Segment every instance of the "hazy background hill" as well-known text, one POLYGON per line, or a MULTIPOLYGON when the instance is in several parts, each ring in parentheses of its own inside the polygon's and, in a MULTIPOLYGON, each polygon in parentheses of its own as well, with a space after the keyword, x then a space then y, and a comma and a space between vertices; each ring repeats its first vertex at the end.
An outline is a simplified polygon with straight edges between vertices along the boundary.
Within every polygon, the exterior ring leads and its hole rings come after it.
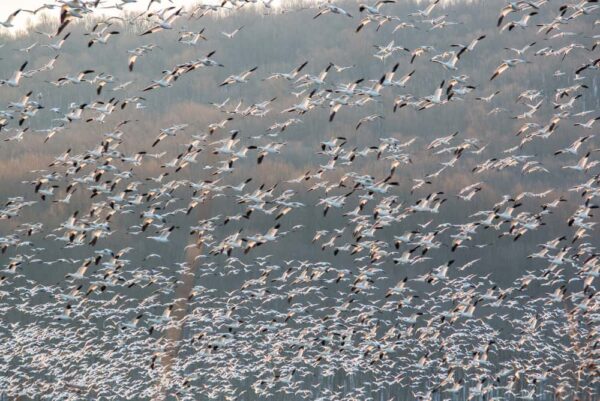
MULTIPOLYGON (((524 174, 521 165, 475 174, 472 169, 487 159, 511 156, 504 151, 520 144, 521 138, 514 135, 525 121, 513 118, 529 109, 516 98, 526 89, 541 89, 545 98, 540 110, 528 121, 546 125, 556 111, 552 103, 556 90, 580 83, 587 85, 572 113, 600 108, 597 70, 587 70, 578 81, 572 71, 598 57, 598 49, 591 50, 598 32, 593 14, 565 27, 574 34, 556 38, 536 33, 535 24, 548 22, 558 14, 559 1, 543 6, 529 29, 498 33, 496 22, 504 0, 442 2, 435 13, 457 23, 438 31, 423 23, 391 33, 397 22, 387 23, 377 32, 373 22, 356 34, 360 14, 356 1, 337 2, 355 18, 328 14, 313 20, 317 10, 300 4, 285 14, 253 6, 196 19, 180 18, 174 30, 140 37, 149 24, 128 24, 113 18, 111 28, 121 33, 88 49, 86 34, 99 20, 90 18, 70 25, 64 33, 71 32, 53 69, 23 80, 18 88, 1 87, 0 110, 28 93, 45 107, 21 125, 28 128, 22 141, 0 141, 0 200, 21 196, 38 203, 24 209, 19 217, 1 221, 0 236, 6 236, 25 222, 43 222, 45 227, 56 228, 77 210, 85 215, 93 203, 106 200, 107 195, 96 196, 80 185, 68 205, 52 202, 65 196, 65 185, 60 185, 55 196, 43 201, 30 182, 67 148, 77 155, 98 145, 103 135, 127 119, 119 150, 125 154, 168 152, 159 160, 144 159, 143 166, 132 168, 144 194, 173 180, 218 181, 218 185, 236 185, 250 177, 249 189, 276 185, 274 195, 293 188, 293 200, 304 204, 278 221, 286 234, 274 244, 267 243, 246 254, 236 249, 232 255, 251 265, 266 254, 278 273, 286 269, 285 261, 327 262, 355 276, 372 264, 367 248, 355 256, 310 242, 317 230, 345 230, 337 243, 356 243, 346 215, 357 204, 359 193, 350 195, 347 207, 323 215, 319 200, 325 196, 324 190, 307 191, 316 182, 287 183, 308 171, 314 173, 330 159, 321 152, 321 142, 336 137, 346 137, 346 149, 376 147, 386 138, 416 141, 407 149, 411 162, 398 166, 392 180, 399 185, 367 206, 364 213, 374 214, 373 204, 391 194, 406 208, 433 191, 441 191, 447 199, 438 215, 416 214, 376 232, 376 239, 388 243, 392 253, 394 238, 434 219, 428 230, 441 223, 462 224, 473 220, 473 212, 492 209, 502 196, 553 189, 547 199, 523 199, 520 211, 539 212, 542 204, 564 196, 566 203, 542 219, 546 225, 514 241, 511 236, 499 237, 506 230, 480 229, 473 243, 492 245, 450 251, 452 229, 440 236, 445 245, 426 254, 433 259, 411 267, 395 265, 390 256, 381 266, 381 280, 369 291, 352 294, 352 280, 337 285, 321 282, 326 299, 311 295, 294 297, 314 306, 309 314, 320 318, 327 313, 317 307, 338 307, 349 299, 365 305, 382 302, 385 292, 403 277, 413 279, 452 259, 457 267, 478 258, 477 275, 500 287, 516 286, 529 270, 539 275, 549 262, 526 258, 546 241, 564 235, 570 239, 576 230, 566 222, 580 204, 580 194, 568 190, 598 172, 580 173, 561 169, 566 164, 576 164, 579 156, 552 155, 589 131, 572 125, 590 118, 563 118, 552 137, 527 143, 511 154, 534 156, 548 172, 524 174), (329 123, 329 98, 322 106, 302 116, 281 112, 301 100, 289 93, 296 90, 289 81, 264 81, 271 73, 291 71, 308 60, 304 73, 317 74, 330 64, 353 67, 342 72, 329 71, 326 88, 359 80, 377 80, 399 62, 396 78, 415 70, 406 88, 386 90, 381 98, 362 107, 343 107, 329 123), (206 146, 194 163, 178 172, 161 166, 186 150, 193 137, 207 132, 207 126, 230 116, 234 119, 211 136, 208 143, 229 137, 229 130, 237 129, 243 146, 286 142, 281 154, 269 155, 258 165, 253 149, 246 158, 235 162, 232 174, 213 175, 216 165, 227 157, 211 154, 215 145, 206 146), (440 84, 458 74, 467 74, 474 91, 463 96, 455 95, 447 105, 426 110, 405 107, 393 112, 394 97, 410 93, 416 98, 431 95, 440 84), (414 181, 438 170, 453 154, 440 155, 425 148, 433 139, 459 131, 456 141, 478 139, 482 153, 465 152, 455 164, 422 188, 411 192, 414 181), (84 121, 99 114, 86 108, 83 120, 64 123, 66 127, 46 142, 47 128, 60 126, 59 119, 75 105, 132 97, 143 96, 142 109, 136 109, 136 100, 108 115, 103 123, 84 121), (180 77, 171 88, 141 92, 147 85, 177 65, 212 53, 224 67, 200 68, 180 77), (465 44, 484 34, 475 52, 462 55, 457 73, 429 60, 456 44, 465 44), (97 85, 88 83, 56 87, 48 82, 89 69, 89 79, 101 73, 116 77, 97 95, 97 85), (374 57, 375 45, 386 46, 391 40, 411 50, 427 44, 437 49, 410 62, 409 52, 399 51, 383 63, 374 57), (532 62, 510 70, 490 83, 490 76, 503 59, 515 57, 506 47, 518 48, 536 42, 525 58, 532 62), (212 106, 229 98, 226 109, 275 99, 264 117, 229 115, 212 106), (258 69, 247 84, 218 87, 225 78, 258 65, 258 69), (547 46, 555 50, 574 42, 583 44, 563 59, 559 56, 534 56, 535 51, 547 46), (151 43, 158 47, 138 59, 132 72, 127 69, 128 50, 151 43), (180 31, 202 31, 207 40, 190 47, 179 42, 180 31), (267 135, 267 127, 294 116, 303 121, 274 136, 267 135), (461 188, 480 181, 482 190, 469 203, 456 197, 461 188), (188 123, 184 130, 151 147, 161 128, 188 123), (384 117, 355 129, 360 118, 375 113, 384 117), (501 91, 489 104, 473 98, 501 91), (231 40, 222 35, 242 26, 242 31, 231 40), (160 185, 146 179, 169 172, 160 185), (113 91, 113 87, 132 80, 125 90, 113 91)), ((169 244, 150 244, 145 238, 156 230, 137 236, 130 233, 148 204, 111 219, 111 236, 100 240, 95 248, 87 246, 68 249, 44 232, 31 240, 48 261, 64 258, 83 259, 100 249, 136 248, 122 274, 124 280, 132 278, 136 269, 161 269, 167 284, 184 284, 176 263, 192 262, 196 253, 183 249, 195 240, 189 228, 217 215, 211 242, 216 243, 242 229, 243 236, 264 232, 275 224, 275 216, 255 211, 249 219, 223 224, 226 217, 247 211, 233 193, 211 197, 188 215, 170 215, 167 222, 177 227, 169 244), (159 252, 161 260, 148 262, 146 255, 159 252)), ((233 268, 225 255, 207 255, 211 246, 196 251, 203 254, 193 284, 214 290, 214 298, 203 303, 211 311, 182 331, 186 340, 210 326, 217 332, 235 331, 223 316, 230 308, 226 295, 253 279, 260 280, 263 270, 233 268)), ((0 35, 0 77, 7 78, 27 59, 27 70, 41 67, 58 53, 40 45, 55 41, 35 32, 54 32, 57 22, 43 20, 25 35, 0 35), (33 51, 20 51, 36 42, 33 51)), ((325 388, 342 383, 349 392, 375 378, 391 381, 397 369, 389 358, 383 375, 367 361, 355 363, 349 357, 332 373, 310 366, 301 388, 320 383, 325 388)), ((137 355, 128 379, 115 380, 112 396, 148 398, 138 387, 135 395, 126 388, 129 380, 149 377, 147 387, 161 386, 161 377, 177 377, 169 385, 176 389, 193 370, 183 357, 159 373, 145 371, 152 356, 146 348, 137 355)), ((287 364, 276 362, 245 371, 245 359, 230 357, 232 377, 190 379, 217 390, 214 397, 222 400, 228 384, 249 390, 247 399, 261 399, 249 386, 278 372, 289 373, 287 364)), ((155 312, 175 300, 176 290, 116 289, 125 299, 113 316, 96 315, 89 320, 99 327, 132 318, 138 303, 153 295, 156 304, 147 308, 155 312)), ((258 323, 242 354, 265 358, 272 336, 257 329, 271 321, 271 312, 288 313, 294 288, 277 289, 272 282, 259 287, 282 296, 267 307, 258 323)), ((321 176, 334 185, 349 171, 384 179, 389 173, 391 162, 373 153, 321 176)), ((485 328, 476 321, 457 322, 478 338, 460 340, 460 354, 468 355, 475 343, 486 342, 498 331, 501 340, 509 326, 492 319, 485 328)), ((79 264, 56 263, 50 266, 24 265, 27 278, 48 286, 58 283, 79 264)), ((110 377, 112 370, 128 364, 97 358, 57 367, 63 373, 84 364, 98 365, 98 377, 110 377)), ((382 313, 371 326, 410 329, 399 321, 415 313, 409 306, 394 313, 382 313)), ((523 302, 531 316, 539 312, 530 300, 554 290, 534 283, 515 302, 523 302)), ((11 306, 1 315, 10 323, 39 324, 30 313, 11 306)), ((372 392, 378 399, 413 399, 408 386, 390 385, 387 392, 372 392)), ((408 1, 383 6, 391 14, 404 17, 425 5, 408 1)), ((10 139, 20 127, 15 117, 0 132, 0 139, 10 139)), ((86 316, 93 315, 95 304, 113 297, 103 294, 84 306, 86 316)), ((534 342, 527 342, 520 351, 524 360, 537 354, 534 342)), ((188 199, 193 191, 187 186, 168 194, 174 199, 188 199)), ((43 330, 59 325, 51 320, 58 307, 45 311, 43 330)), ((169 336, 156 335, 158 351, 169 350, 169 336)), ((412 359, 427 347, 414 338, 414 355, 394 355, 412 359)), ((225 371, 224 362, 207 355, 207 365, 225 371)), ((549 341, 558 349, 569 340, 548 334, 549 341)), ((424 283, 412 286, 424 299, 430 288, 424 283)), ((558 320, 566 307, 558 305, 547 317, 558 320)), ((23 250, 10 248, 1 258, 7 262, 23 250)), ((569 266, 561 272, 564 282, 577 275, 569 266)), ((100 159, 130 169, 116 157, 104 156, 100 159)), ((191 344, 181 349, 182 357, 199 351, 191 344)), ((252 308, 254 295, 245 295, 242 308, 252 308)), ((481 305, 476 319, 483 319, 492 309, 481 305)), ((109 335, 99 334, 96 342, 112 345, 109 335)), ((497 352, 493 361, 510 360, 509 353, 497 352)), ((139 346, 144 340, 124 338, 122 343, 139 346)), ((333 189, 328 195, 350 193, 349 187, 333 189)), ((546 361, 561 363, 562 354, 555 352, 546 361)), ((599 146, 596 137, 584 145, 591 150, 599 146)), ((299 352, 295 344, 289 344, 289 359, 299 352)), ((431 367, 431 378, 441 374, 443 367, 431 367)), ((598 246, 598 237, 592 233, 585 241, 598 246)), ((88 166, 76 174, 81 178, 96 167, 88 166)), ((280 400, 296 399, 282 391, 277 394, 280 400)), ((291 331, 304 327, 301 321, 290 323, 291 331)), ((21 362, 16 358, 7 364, 17 370, 21 362)), ((81 382, 88 386, 95 378, 86 376, 81 382)), ((102 278, 102 266, 93 271, 102 278)), ((515 339, 506 333, 506 345, 515 339)), ((413 389, 427 381, 419 378, 413 389)), ((524 311, 505 312, 515 317, 524 311)), ((273 337, 286 337, 284 329, 273 337)), ((47 334, 56 345, 61 341, 47 334)), ((17 334, 3 333, 14 340, 17 334)))

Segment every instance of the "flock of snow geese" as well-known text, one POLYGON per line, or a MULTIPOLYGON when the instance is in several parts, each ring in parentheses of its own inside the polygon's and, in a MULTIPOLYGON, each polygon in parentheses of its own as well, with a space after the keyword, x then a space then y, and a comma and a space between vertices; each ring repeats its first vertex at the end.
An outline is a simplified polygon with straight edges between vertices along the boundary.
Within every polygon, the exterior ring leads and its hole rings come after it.
MULTIPOLYGON (((576 33, 599 25, 597 1, 519 0, 503 4, 486 32, 473 31, 472 41, 442 49, 437 42, 410 48, 398 45, 401 32, 452 34, 453 27, 473 22, 447 13, 443 0, 417 3, 409 15, 396 15, 394 0, 365 4, 324 2, 303 8, 261 0, 226 0, 217 5, 189 4, 180 7, 166 0, 119 0, 108 7, 103 0, 58 0, 34 10, 18 9, 0 24, 9 36, 16 20, 37 13, 55 14, 61 23, 42 40, 18 51, 20 59, 0 81, 3 96, 19 94, 0 106, 1 154, 31 142, 51 146, 74 129, 85 141, 71 140, 38 171, 19 164, 21 186, 2 185, 3 199, 0 206, 0 398, 12 400, 200 400, 304 399, 313 400, 594 400, 599 398, 599 300, 594 289, 600 272, 596 212, 600 195, 600 162, 594 129, 600 110, 585 109, 583 99, 595 90, 600 36, 576 33), (379 44, 368 43, 372 64, 382 68, 379 76, 364 76, 352 65, 314 65, 310 57, 274 72, 259 65, 228 65, 219 57, 250 30, 248 24, 226 33, 197 28, 202 18, 228 18, 244 6, 273 12, 260 23, 294 11, 311 14, 309 31, 334 22, 352 28, 335 40, 359 41, 373 30, 379 44), (522 126, 505 137, 506 148, 442 124, 433 140, 385 132, 391 118, 432 118, 437 111, 464 105, 480 108, 491 116, 507 113, 498 100, 522 68, 537 68, 553 58, 564 66, 549 79, 571 82, 552 93, 526 86, 510 102, 524 112, 511 118, 522 126), (189 81, 204 81, 214 100, 204 106, 223 117, 203 126, 184 120, 146 132, 142 141, 128 139, 128 133, 150 109, 149 101, 168 107, 168 93, 189 81), (219 36, 225 45, 188 61, 162 68, 162 74, 137 85, 128 78, 148 54, 162 51, 154 38, 175 33, 173 47, 211 46, 211 36, 219 36), (120 53, 124 74, 88 68, 61 76, 54 73, 55 65, 69 66, 64 44, 79 42, 84 58, 129 34, 138 46, 120 53), (474 82, 464 65, 477 66, 478 52, 492 36, 503 36, 509 43, 483 81, 474 82), (313 144, 297 137, 296 129, 322 120, 329 128, 351 119, 350 129, 330 130, 313 144), (283 94, 248 104, 234 97, 245 89, 276 83, 284 88, 283 94), (74 88, 93 88, 89 102, 74 95, 67 110, 40 95, 40 85, 71 96, 74 88), (436 90, 420 96, 414 83, 425 63, 435 72, 426 79, 436 90), (543 191, 523 190, 520 180, 551 175, 543 191), (498 177, 511 177, 514 192, 491 198, 498 177), (301 160, 301 169, 288 176, 273 163, 286 158, 301 160), (257 132, 244 132, 240 123, 272 121, 257 132), (460 170, 461 184, 455 194, 442 189, 460 170), (32 55, 52 53, 46 64, 32 70, 32 55), (504 253, 513 266, 488 269, 504 253), (426 163, 418 178, 405 173, 415 163, 426 163), (223 71, 219 81, 205 82, 208 71, 223 71), (519 244, 526 247, 526 257, 509 256, 519 244), (41 113, 57 117, 40 129, 41 113), (541 108, 552 108, 549 120, 538 119, 541 108), (119 17, 107 17, 101 9, 123 10, 119 17), (313 150, 299 155, 293 139, 313 150), (526 33, 539 36, 535 42, 519 40, 526 33), (549 147, 550 137, 565 147, 549 147)), ((5 42, 3 65, 15 54, 5 42)))

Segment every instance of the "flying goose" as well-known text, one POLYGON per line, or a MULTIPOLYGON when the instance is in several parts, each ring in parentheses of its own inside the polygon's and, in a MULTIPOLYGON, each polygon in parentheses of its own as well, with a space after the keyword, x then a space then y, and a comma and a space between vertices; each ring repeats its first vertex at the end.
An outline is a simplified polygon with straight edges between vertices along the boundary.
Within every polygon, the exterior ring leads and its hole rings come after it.
POLYGON ((169 236, 172 232, 174 230, 175 226, 170 226, 159 231, 159 235, 153 236, 149 236, 146 238, 156 241, 156 242, 165 243, 169 242, 169 236))
POLYGON ((514 21, 509 22, 502 27, 501 31, 508 29, 509 31, 513 30, 517 26, 523 29, 527 28, 528 26, 528 22, 531 17, 538 14, 536 11, 530 13, 523 16, 520 20, 514 21))
POLYGON ((204 28, 198 32, 187 32, 181 36, 178 40, 181 43, 189 46, 193 46, 197 45, 199 40, 201 39, 205 41, 208 40, 203 34, 205 28, 204 28), (191 37, 191 39, 187 39, 187 37, 191 37))
MULTIPOLYGON (((163 30, 168 30, 173 29, 173 24, 180 15, 183 9, 182 7, 181 7, 167 18, 163 19, 162 15, 157 15, 159 19, 158 25, 157 25, 142 33, 140 36, 142 36, 162 31, 163 30)), ((166 12, 169 9, 165 9, 166 12)))
POLYGON ((94 38, 89 41, 87 46, 89 47, 93 46, 94 43, 107 44, 108 40, 112 35, 116 35, 121 33, 118 31, 112 31, 108 32, 102 36, 98 36, 94 38))
POLYGON ((524 63, 528 63, 530 62, 522 59, 506 59, 496 69, 490 79, 490 81, 494 79, 510 68, 512 68, 520 64, 524 63))
POLYGON ((379 15, 380 14, 379 10, 383 4, 396 3, 396 0, 378 0, 373 7, 365 4, 360 4, 359 6, 359 10, 361 13, 366 10, 369 14, 375 15, 379 15))
POLYGON ((514 52, 519 56, 525 55, 524 54, 525 52, 536 44, 536 42, 531 42, 533 43, 528 44, 523 47, 519 49, 515 48, 505 48, 505 50, 509 50, 514 52))
POLYGON ((12 23, 15 17, 22 11, 21 9, 17 9, 15 12, 11 13, 5 21, 0 21, 0 26, 2 26, 5 28, 11 28, 15 26, 12 23))
POLYGON ((384 117, 380 115, 376 114, 371 114, 373 115, 364 116, 366 117, 361 118, 355 128, 357 131, 363 123, 370 122, 374 121, 378 119, 384 119, 384 117))
POLYGON ((421 103, 419 110, 426 109, 438 105, 444 104, 449 100, 445 99, 442 99, 443 89, 446 81, 442 81, 438 88, 435 90, 434 94, 425 97, 421 99, 420 103, 421 103))
POLYGON ((25 61, 18 70, 14 72, 11 78, 7 80, 0 80, 0 85, 7 85, 11 87, 18 87, 21 79, 23 75, 23 72, 28 63, 29 62, 25 61))
POLYGON ((458 70, 457 66, 456 65, 459 60, 458 56, 457 56, 456 52, 452 51, 450 52, 448 52, 448 53, 450 57, 448 60, 444 60, 443 58, 438 55, 434 56, 431 60, 433 62, 437 63, 441 65, 447 70, 458 70))
POLYGON ((432 0, 427 7, 423 10, 418 10, 415 12, 408 14, 409 17, 420 17, 424 18, 429 17, 429 16, 435 7, 440 1, 441 0, 432 0))
POLYGON ((248 82, 247 79, 253 72, 257 70, 258 67, 256 66, 238 75, 231 75, 224 80, 219 86, 224 86, 236 83, 244 83, 248 82))
POLYGON ((589 162, 589 158, 591 154, 591 151, 586 153, 586 155, 581 158, 576 165, 572 165, 562 166, 563 169, 571 169, 577 171, 584 172, 582 171, 587 171, 592 168, 599 164, 600 162, 596 161, 589 162))
POLYGON ((289 81, 295 79, 299 72, 301 72, 304 67, 308 64, 308 61, 306 61, 300 65, 290 72, 288 73, 275 73, 266 78, 266 80, 274 79, 283 78, 289 81))
POLYGON ((414 49, 411 53, 411 60, 410 62, 412 65, 416 57, 419 57, 423 54, 433 51, 436 49, 432 46, 425 45, 427 46, 421 46, 414 49))
POLYGON ((500 27, 504 18, 511 13, 520 11, 528 7, 528 6, 537 9, 538 7, 532 3, 528 1, 522 0, 512 1, 504 7, 502 9, 499 17, 497 23, 497 27, 500 27))
POLYGON ((225 32, 220 32, 229 39, 232 39, 238 32, 244 28, 243 24, 242 26, 241 26, 233 31, 229 33, 225 32))
POLYGON ((493 98, 501 92, 502 91, 498 90, 485 97, 477 97, 475 98, 476 100, 480 100, 486 103, 490 103, 493 98))
POLYGON ((85 70, 80 72, 75 76, 71 76, 69 75, 59 78, 56 82, 60 84, 65 84, 70 83, 75 84, 79 84, 83 82, 88 82, 85 78, 86 75, 96 72, 93 70, 85 70))
POLYGON ((352 18, 352 15, 343 9, 339 7, 332 4, 324 4, 321 8, 321 9, 312 19, 316 19, 320 16, 328 13, 332 13, 346 16, 352 18))
POLYGON ((67 278, 71 278, 77 280, 81 280, 85 278, 86 278, 85 274, 87 271, 93 260, 89 259, 85 261, 83 265, 79 267, 77 271, 74 273, 67 274, 65 277, 67 278))
POLYGON ((66 40, 71 34, 71 32, 68 32, 64 37, 57 42, 55 43, 53 43, 41 45, 43 47, 47 47, 53 49, 53 50, 58 51, 61 49, 64 44, 66 40))
POLYGON ((461 55, 466 52, 472 52, 475 48, 477 44, 481 41, 486 38, 486 35, 481 35, 471 41, 468 45, 454 44, 450 46, 455 47, 459 47, 460 49, 457 54, 456 57, 460 59, 461 55))
POLYGON ((141 90, 143 91, 147 91, 158 88, 163 88, 170 87, 173 85, 174 77, 171 73, 167 74, 162 78, 158 80, 152 80, 152 84, 141 90))
POLYGON ((133 71, 133 68, 137 58, 145 54, 146 54, 147 50, 141 47, 131 50, 126 51, 130 54, 130 55, 128 59, 128 68, 130 72, 133 71))
POLYGON ((592 118, 587 121, 588 122, 582 123, 574 123, 574 126, 579 126, 590 130, 595 122, 596 121, 600 119, 600 116, 594 118, 593 118, 592 118))

